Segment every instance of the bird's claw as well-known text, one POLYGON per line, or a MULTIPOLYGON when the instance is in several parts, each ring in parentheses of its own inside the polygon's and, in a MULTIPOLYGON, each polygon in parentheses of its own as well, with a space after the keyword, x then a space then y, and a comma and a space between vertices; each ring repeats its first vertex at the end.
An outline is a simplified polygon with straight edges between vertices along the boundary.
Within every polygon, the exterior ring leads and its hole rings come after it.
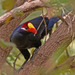
POLYGON ((32 56, 31 56, 30 60, 32 60, 34 56, 38 53, 39 48, 36 48, 38 49, 34 49, 36 50, 34 51, 32 56))

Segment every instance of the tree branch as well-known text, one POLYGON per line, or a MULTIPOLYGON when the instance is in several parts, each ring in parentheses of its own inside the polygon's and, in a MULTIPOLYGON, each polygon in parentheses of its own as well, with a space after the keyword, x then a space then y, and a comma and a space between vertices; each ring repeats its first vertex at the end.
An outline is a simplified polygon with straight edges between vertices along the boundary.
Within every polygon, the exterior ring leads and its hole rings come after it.
MULTIPOLYGON (((51 67, 55 67, 54 63, 55 63, 56 60, 59 56, 67 47, 70 43, 71 43, 72 39, 71 30, 68 31, 69 26, 64 23, 66 22, 63 22, 56 30, 51 36, 46 43, 42 46, 40 48, 38 52, 35 56, 33 60, 28 62, 24 67, 25 68, 21 70, 18 75, 34 75, 32 74, 36 75, 38 75, 34 73, 37 73, 37 69, 38 67, 42 67, 46 69, 50 68, 51 67)), ((72 33, 75 33, 75 21, 72 22, 72 26, 73 28, 72 27, 73 32, 72 33)), ((65 20, 69 23, 70 23, 70 19, 68 18, 65 20)), ((72 21, 74 15, 70 15, 72 21)))
POLYGON ((39 0, 35 0, 37 1, 27 2, 26 2, 22 5, 18 7, 13 9, 9 12, 8 12, 2 16, 0 18, 0 24, 2 27, 2 23, 3 25, 5 21, 8 17, 11 17, 10 21, 11 20, 13 19, 17 16, 19 16, 16 14, 20 13, 24 13, 35 9, 43 6, 43 3, 39 0))
MULTIPOLYGON (((28 2, 30 3, 26 2, 22 5, 18 7, 13 9, 10 11, 6 13, 2 16, 0 18, 0 38, 4 39, 4 41, 9 41, 10 37, 9 39, 10 35, 16 26, 18 26, 23 19, 27 17, 30 13, 34 11, 34 9, 41 7, 43 5, 41 1, 39 0, 35 0, 37 1, 28 2), (7 23, 4 22, 6 21, 8 17, 11 17, 10 21, 7 23), (25 14, 21 15, 17 15, 16 13, 20 13, 18 12, 22 12, 25 14), (18 10, 17 11, 17 9, 18 9, 18 10)), ((2 65, 5 61, 5 60, 9 54, 9 53, 12 48, 12 47, 5 48, 1 47, 0 48, 0 61, 1 59, 0 64, 0 69, 2 65)))
POLYGON ((17 0, 15 6, 14 4, 14 8, 17 7, 18 7, 23 4, 25 4, 23 3, 29 0, 17 0))

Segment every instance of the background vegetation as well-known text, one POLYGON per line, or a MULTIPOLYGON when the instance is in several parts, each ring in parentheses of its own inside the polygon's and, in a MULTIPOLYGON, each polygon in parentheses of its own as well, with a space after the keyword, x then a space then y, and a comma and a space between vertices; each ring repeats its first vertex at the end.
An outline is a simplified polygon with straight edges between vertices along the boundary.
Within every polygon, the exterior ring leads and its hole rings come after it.
MULTIPOLYGON (((53 10, 52 8, 51 15, 55 16, 53 15, 62 15, 62 11, 64 15, 66 13, 69 11, 71 12, 75 12, 75 5, 74 7, 75 1, 73 0, 49 0, 49 2, 45 2, 45 1, 43 2, 47 5, 52 6, 53 10)), ((4 41, 1 37, 0 39, 0 46, 2 47, 13 46, 13 48, 10 53, 8 57, 7 58, 6 62, 3 67, 1 71, 1 75, 11 75, 9 74, 13 75, 13 65, 14 61, 19 53, 18 49, 12 44, 8 42, 4 42, 4 41), (10 69, 10 73, 9 71, 10 69)), ((42 69, 44 68, 37 67, 39 74, 40 75, 45 75, 43 74, 47 75, 51 75, 49 74, 54 75, 74 75, 75 73, 75 68, 69 68, 69 64, 72 64, 71 63, 71 62, 68 64, 67 62, 66 64, 62 66, 62 64, 61 67, 61 69, 57 68, 57 69, 51 71, 50 69, 48 70, 42 69), (41 69, 39 71, 39 68, 41 69)), ((11 10, 16 2, 16 0, 0 0, 0 16, 1 16, 5 13, 11 10)), ((55 63, 55 64, 59 65, 65 62, 69 57, 68 56, 66 52, 66 49, 57 59, 55 63)), ((41 15, 42 11, 41 13, 41 9, 42 8, 38 9, 34 12, 30 14, 27 18, 26 18, 20 23, 23 23, 40 15, 41 15)), ((75 54, 75 40, 73 40, 73 42, 69 45, 67 49, 69 56, 74 56, 75 54)), ((16 63, 16 69, 19 69, 24 61, 25 61, 22 55, 20 55, 17 60, 16 63)), ((34 48, 30 49, 29 50, 31 54, 31 56, 34 50, 34 48)), ((43 39, 41 41, 43 45, 45 43, 45 39, 43 39)), ((53 33, 54 32, 56 28, 56 23, 53 29, 53 33)), ((9 17, 6 21, 6 23, 9 22, 9 17)), ((44 13, 45 13, 47 12, 45 8, 44 9, 44 13)), ((21 15, 24 13, 16 13, 21 15)), ((61 23, 61 21, 58 22, 61 23)), ((53 56, 56 57, 56 55, 53 56)))

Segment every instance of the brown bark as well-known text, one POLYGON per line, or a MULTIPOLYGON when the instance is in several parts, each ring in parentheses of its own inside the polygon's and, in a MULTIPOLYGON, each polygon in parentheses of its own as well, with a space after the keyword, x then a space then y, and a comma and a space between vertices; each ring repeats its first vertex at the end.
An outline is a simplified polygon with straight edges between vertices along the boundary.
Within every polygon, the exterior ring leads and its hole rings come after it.
MULTIPOLYGON (((40 75, 35 73, 37 73, 37 68, 40 67, 40 68, 43 67, 46 69, 47 68, 49 68, 55 65, 52 64, 55 62, 55 58, 56 60, 57 58, 67 47, 71 42, 72 40, 72 34, 75 33, 75 21, 72 21, 72 28, 73 32, 71 32, 71 29, 68 28, 71 27, 70 26, 65 24, 64 22, 61 24, 51 36, 46 43, 42 46, 40 48, 38 52, 35 56, 33 60, 29 61, 24 67, 18 74, 19 75, 40 75), (56 57, 52 58, 54 53, 55 56, 56 54, 56 57), (70 30, 69 31, 67 30, 69 29, 70 30), (50 61, 49 59, 50 57, 50 61)), ((71 25, 70 22, 70 21, 67 17, 66 21, 71 25)), ((74 15, 71 15, 71 21, 72 19, 74 15)))
POLYGON ((27 1, 28 0, 17 0, 15 6, 14 4, 14 8, 19 6, 23 4, 23 3, 27 1))
MULTIPOLYGON (((10 24, 6 24, 0 27, 0 38, 4 39, 4 41, 9 41, 10 37, 9 39, 11 33, 15 27, 19 25, 19 24, 24 18, 28 16, 30 12, 22 16, 20 16, 14 19, 10 22, 8 23, 10 24)), ((0 61, 1 59, 0 64, 0 68, 2 65, 5 61, 5 60, 9 53, 11 49, 12 48, 7 47, 9 48, 1 48, 0 46, 0 61)))
POLYGON ((10 21, 19 15, 21 14, 19 13, 25 13, 29 11, 34 10, 43 6, 43 3, 39 0, 35 0, 37 1, 27 2, 26 2, 22 5, 18 7, 13 9, 9 12, 5 13, 4 15, 0 17, 0 25, 1 27, 3 23, 4 26, 6 19, 7 21, 8 17, 10 17, 10 21))
POLYGON ((23 3, 27 1, 30 2, 34 0, 32 0, 28 1, 30 0, 17 0, 16 5, 15 3, 14 7, 17 7, 23 4, 23 3))
MULTIPOLYGON (((15 9, 13 9, 9 12, 0 17, 0 25, 1 23, 0 30, 0 38, 4 39, 4 41, 9 41, 9 38, 11 33, 14 29, 17 25, 18 26, 21 21, 25 18, 33 11, 34 11, 35 8, 36 10, 37 5, 41 5, 40 4, 39 2, 38 4, 36 3, 40 0, 32 2, 28 3, 28 1, 26 6, 26 3, 25 4, 26 8, 23 7, 25 10, 24 14, 25 13, 24 15, 19 15, 13 14, 15 10, 15 9), (9 16, 11 15, 11 16, 15 17, 9 21, 10 22, 6 24, 4 23, 5 21, 8 17, 9 16), (32 6, 33 2, 34 3, 33 8, 32 6), (3 21, 3 26, 2 24, 3 21), (30 8, 31 6, 32 8, 30 8), (27 6, 28 5, 28 8, 27 6), (14 15, 15 15, 16 16, 14 16, 14 15)), ((8 55, 12 47, 4 48, 0 47, 0 69, 2 65, 5 61, 6 59, 6 58, 8 55)), ((40 6, 37 7, 39 8, 40 6)), ((21 5, 20 7, 22 7, 21 5)), ((24 4, 23 5, 24 7, 24 4)), ((19 8, 19 7, 18 6, 18 8, 19 8)), ((16 10, 16 11, 17 11, 18 10, 16 10)))

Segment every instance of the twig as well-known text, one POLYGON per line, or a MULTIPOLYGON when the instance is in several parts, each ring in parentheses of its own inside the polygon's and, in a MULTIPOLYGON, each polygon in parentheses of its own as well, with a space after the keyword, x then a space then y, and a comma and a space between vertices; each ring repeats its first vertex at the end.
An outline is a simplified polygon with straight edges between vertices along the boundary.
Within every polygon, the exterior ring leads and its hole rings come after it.
POLYGON ((58 26, 58 22, 56 22, 56 29, 58 26))
POLYGON ((16 58, 13 64, 14 66, 14 70, 15 68, 15 64, 18 58, 21 53, 19 53, 16 58))
POLYGON ((44 6, 42 2, 39 0, 34 0, 36 1, 26 2, 22 5, 13 9, 10 11, 6 13, 2 16, 0 18, 0 24, 4 23, 3 24, 3 26, 5 21, 10 15, 11 18, 15 18, 17 15, 18 17, 17 13, 20 15, 19 13, 24 13, 29 11, 33 9, 33 10, 44 6))
POLYGON ((72 23, 74 19, 73 17, 72 21, 70 16, 68 16, 69 20, 69 32, 71 28, 71 32, 72 40, 72 46, 70 47, 73 47, 73 41, 74 37, 73 28, 72 30, 73 26, 72 28, 72 23))
POLYGON ((70 26, 69 25, 69 23, 63 18, 65 17, 57 16, 58 18, 62 20, 62 21, 66 23, 66 25, 70 26))
POLYGON ((75 21, 75 16, 74 14, 72 21, 72 22, 75 21))
MULTIPOLYGON (((14 69, 13 65, 12 67, 11 65, 6 59, 6 62, 10 67, 14 69)), ((16 68, 15 71, 17 71, 16 68)))
POLYGON ((75 62, 73 62, 70 66, 71 68, 75 68, 75 62))
MULTIPOLYGON (((43 20, 42 20, 39 25, 37 29, 37 31, 38 31, 40 27, 43 22, 43 20)), ((34 34, 34 35, 35 36, 37 33, 34 34)))
POLYGON ((45 26, 45 33, 47 36, 47 25, 45 19, 44 12, 43 11, 43 7, 42 9, 42 13, 43 19, 45 26))
MULTIPOLYGON (((71 14, 72 11, 69 12, 65 7, 64 10, 66 10, 68 13, 67 17, 69 18, 69 24, 68 22, 69 25, 68 32, 69 32, 71 28, 71 32, 72 40, 73 42, 74 37, 73 28, 72 30, 73 26, 72 28, 72 23, 75 19, 75 14, 74 16, 71 21, 71 17, 68 15, 71 14)), ((73 43, 72 41, 72 45, 73 47, 73 43)), ((65 13, 65 12, 64 11, 64 13, 65 13)))
POLYGON ((68 30, 68 34, 71 28, 71 30, 72 42, 72 47, 73 45, 73 40, 75 36, 74 35, 72 27, 73 29, 72 24, 73 20, 74 22, 75 15, 72 20, 71 22, 71 17, 68 15, 71 14, 70 12, 66 17, 62 17, 58 16, 62 21, 66 23, 66 25, 70 26, 69 27, 68 30), (67 16, 69 19, 69 24, 65 19, 67 16))
POLYGON ((16 75, 15 70, 15 65, 18 58, 21 53, 21 51, 17 56, 13 64, 14 66, 14 75, 16 75))
POLYGON ((66 53, 69 58, 70 56, 67 49, 66 48, 66 53))
POLYGON ((45 41, 46 43, 47 35, 47 25, 45 19, 44 12, 43 11, 43 7, 42 9, 42 13, 43 19, 45 26, 45 41))
POLYGON ((70 63, 74 60, 75 56, 71 56, 73 57, 69 57, 66 61, 61 64, 58 65, 53 68, 48 70, 46 73, 47 75, 48 72, 52 72, 54 70, 58 68, 60 68, 67 64, 68 66, 68 63, 70 67, 71 64, 70 63))
MULTIPOLYGON (((38 31, 40 27, 44 20, 42 20, 39 25, 37 29, 37 31, 38 31)), ((35 36, 37 33, 34 34, 34 35, 35 36)), ((45 17, 47 15, 46 13, 45 17)))
POLYGON ((65 65, 70 63, 74 60, 75 56, 71 56, 73 57, 69 57, 66 61, 59 65, 55 67, 56 68, 54 69, 59 68, 65 65))

